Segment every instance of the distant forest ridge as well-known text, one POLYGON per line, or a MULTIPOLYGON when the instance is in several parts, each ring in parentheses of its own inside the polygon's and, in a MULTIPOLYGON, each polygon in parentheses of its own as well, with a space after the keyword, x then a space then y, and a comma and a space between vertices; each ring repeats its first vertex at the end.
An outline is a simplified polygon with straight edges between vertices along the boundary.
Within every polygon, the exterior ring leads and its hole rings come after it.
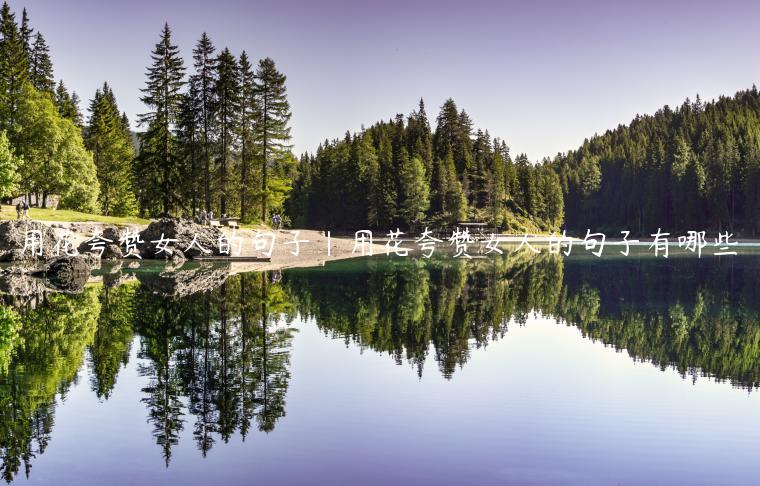
POLYGON ((531 164, 523 153, 513 158, 505 142, 474 126, 469 116, 450 99, 443 104, 431 130, 423 101, 409 116, 379 122, 356 134, 346 133, 342 139, 326 140, 313 155, 303 154, 294 187, 286 206, 294 222, 300 225, 322 227, 388 227, 418 223, 443 225, 467 219, 486 222, 505 231, 552 231, 564 229, 573 234, 584 233, 586 229, 650 234, 661 228, 666 231, 710 230, 730 231, 746 236, 756 236, 760 227, 760 97, 756 87, 706 103, 697 96, 674 109, 666 105, 653 115, 636 116, 630 123, 585 140, 580 148, 531 164))
POLYGON ((576 150, 557 156, 549 163, 561 180, 565 204, 565 225, 570 229, 625 229, 642 234, 653 232, 659 227, 670 230, 713 230, 730 231, 747 236, 756 236, 760 227, 760 95, 754 86, 731 97, 724 96, 704 104, 698 95, 693 102, 688 99, 676 109, 665 106, 653 115, 638 116, 628 125, 623 125, 587 140, 576 150))
POLYGON ((432 130, 423 100, 409 116, 397 115, 394 119, 379 122, 355 135, 347 132, 342 139, 326 140, 314 154, 303 154, 286 208, 296 226, 357 228, 364 227, 385 229, 423 225, 447 226, 462 220, 478 220, 506 230, 535 232, 560 229, 563 219, 563 194, 559 174, 547 163, 533 165, 523 153, 513 159, 505 142, 474 126, 466 110, 460 110, 451 98, 442 105, 432 130))

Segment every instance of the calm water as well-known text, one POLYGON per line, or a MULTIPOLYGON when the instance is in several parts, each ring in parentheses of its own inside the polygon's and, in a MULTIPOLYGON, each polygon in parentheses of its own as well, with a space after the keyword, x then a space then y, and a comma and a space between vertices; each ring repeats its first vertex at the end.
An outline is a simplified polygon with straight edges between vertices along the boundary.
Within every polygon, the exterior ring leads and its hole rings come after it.
POLYGON ((371 258, 333 263, 321 268, 226 276, 226 268, 194 267, 190 271, 162 274, 154 268, 103 272, 103 284, 88 285, 80 294, 41 292, 38 282, 5 283, 4 307, 0 307, 0 455, 4 479, 22 484, 672 484, 757 484, 757 459, 760 455, 760 268, 759 256, 654 259, 535 256, 523 254, 476 261, 371 258))

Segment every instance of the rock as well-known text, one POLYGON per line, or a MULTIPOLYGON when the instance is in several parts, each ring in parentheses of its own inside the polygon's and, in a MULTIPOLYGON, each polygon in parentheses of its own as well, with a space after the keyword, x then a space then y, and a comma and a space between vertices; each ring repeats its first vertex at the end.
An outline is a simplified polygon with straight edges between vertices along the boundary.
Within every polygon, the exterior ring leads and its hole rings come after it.
POLYGON ((0 270, 0 294, 19 296, 30 296, 43 294, 47 289, 44 280, 30 276, 39 267, 33 263, 19 262, 0 270))
POLYGON ((48 262, 43 270, 31 274, 37 277, 45 277, 50 285, 57 290, 69 292, 78 292, 82 290, 88 279, 94 266, 99 264, 97 256, 89 255, 64 256, 58 257, 48 262))
MULTIPOLYGON (((125 257, 121 246, 119 244, 119 238, 121 237, 121 233, 118 227, 112 225, 105 227, 100 235, 106 240, 111 240, 108 242, 103 241, 103 253, 99 258, 103 260, 119 260, 125 257)), ((94 242, 89 239, 82 242, 77 249, 80 254, 87 254, 94 255, 97 259, 99 254, 99 249, 93 249, 91 245, 94 242)))
POLYGON ((203 226, 194 222, 169 218, 163 218, 151 223, 140 235, 143 241, 141 254, 144 259, 169 259, 180 261, 186 258, 195 258, 201 256, 219 256, 219 239, 222 234, 218 228, 203 226), (169 243, 166 247, 166 251, 158 253, 157 242, 160 238, 168 239, 174 239, 178 241, 169 243), (204 253, 199 246, 208 251, 208 253, 204 253))
POLYGON ((162 272, 157 275, 153 273, 137 273, 136 275, 142 286, 156 294, 164 296, 180 298, 200 292, 211 290, 220 286, 225 282, 230 273, 229 264, 215 264, 206 262, 187 265, 196 265, 190 268, 183 266, 180 270, 162 272))
POLYGON ((48 226, 38 222, 26 220, 13 220, 0 223, 0 261, 29 262, 42 261, 46 261, 54 256, 54 250, 57 240, 54 230, 48 226), (40 243, 42 250, 40 255, 25 248, 27 241, 27 235, 40 243), (33 231, 39 233, 28 233, 33 231), (39 240, 35 235, 39 235, 39 240))

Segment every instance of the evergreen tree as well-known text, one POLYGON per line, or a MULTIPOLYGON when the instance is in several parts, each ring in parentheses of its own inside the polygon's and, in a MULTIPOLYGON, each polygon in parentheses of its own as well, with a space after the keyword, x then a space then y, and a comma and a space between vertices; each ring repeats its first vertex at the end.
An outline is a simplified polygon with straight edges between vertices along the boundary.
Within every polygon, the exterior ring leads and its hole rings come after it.
POLYGON ((467 214, 467 199, 461 184, 457 177, 453 154, 450 149, 442 163, 444 173, 446 190, 445 201, 446 211, 443 216, 452 223, 465 219, 467 214))
POLYGON ((108 84, 104 83, 102 89, 97 90, 90 104, 90 115, 86 132, 86 146, 92 152, 100 188, 99 204, 102 214, 107 215, 123 216, 134 214, 137 210, 132 179, 132 164, 134 153, 130 133, 119 112, 114 95, 108 84))
POLYGON ((236 59, 226 47, 218 57, 216 63, 217 76, 214 86, 214 114, 219 138, 218 142, 219 152, 219 180, 220 214, 226 214, 228 210, 228 171, 231 157, 230 153, 238 127, 238 123, 240 100, 240 75, 236 59))
POLYGON ((26 54, 28 59, 31 59, 32 55, 32 38, 33 30, 30 25, 28 14, 26 8, 22 8, 22 20, 20 28, 20 33, 23 45, 24 51, 26 54))
POLYGON ((80 126, 82 125, 82 116, 79 107, 79 99, 77 93, 69 94, 62 80, 60 80, 55 91, 55 102, 61 116, 72 121, 75 125, 80 126))
POLYGON ((182 171, 185 175, 180 190, 183 202, 190 202, 190 213, 193 217, 197 216, 201 183, 203 177, 200 165, 201 152, 199 140, 197 95, 193 84, 189 83, 188 91, 182 98, 181 108, 178 123, 178 142, 181 148, 182 171))
POLYGON ((24 49, 24 42, 15 19, 15 15, 11 10, 7 2, 4 2, 0 10, 0 54, 0 129, 6 130, 10 139, 14 141, 17 135, 16 116, 18 106, 21 101, 23 87, 28 78, 28 57, 24 49))
POLYGON ((182 106, 182 95, 180 91, 183 85, 184 69, 178 47, 172 43, 170 27, 166 23, 151 56, 152 64, 148 69, 146 86, 142 91, 141 101, 149 108, 148 112, 139 116, 140 125, 147 124, 147 131, 142 135, 140 156, 138 159, 137 174, 141 182, 140 202, 144 212, 154 212, 159 206, 164 214, 168 214, 175 208, 178 189, 178 157, 174 131, 174 127, 180 116, 182 106))
POLYGON ((411 160, 406 160, 401 165, 399 174, 400 186, 400 199, 399 216, 404 224, 410 225, 423 219, 429 206, 429 188, 425 176, 425 170, 424 165, 421 159, 414 156, 411 160))
MULTIPOLYGON (((243 222, 249 222, 249 211, 251 173, 254 145, 253 135, 255 130, 256 116, 255 77, 251 63, 245 51, 243 51, 239 59, 240 79, 239 116, 240 162, 240 217, 243 222)), ((301 211, 305 210, 304 206, 301 211)))
POLYGON ((55 85, 52 62, 49 55, 49 49, 41 33, 37 32, 31 53, 30 68, 30 79, 32 83, 38 90, 53 93, 55 85))
POLYGON ((201 154, 203 170, 203 184, 204 204, 206 211, 210 211, 212 202, 211 181, 212 127, 213 119, 212 112, 214 101, 214 86, 216 82, 216 56, 214 56, 215 49, 209 36, 204 31, 193 52, 193 56, 195 73, 190 77, 191 90, 197 100, 194 104, 198 118, 197 125, 200 131, 199 143, 201 148, 201 154))
POLYGON ((257 155, 260 159, 261 175, 261 217, 263 222, 267 221, 268 200, 273 197, 269 185, 269 167, 288 154, 291 147, 288 143, 291 138, 289 124, 291 114, 287 96, 285 84, 286 78, 284 74, 278 72, 272 59, 267 58, 260 61, 257 69, 255 83, 255 91, 257 111, 257 121, 254 136, 257 155))
POLYGON ((501 140, 492 140, 487 131, 478 130, 474 140, 470 139, 472 123, 466 113, 458 111, 453 100, 447 100, 439 114, 436 135, 431 135, 423 101, 406 119, 400 115, 387 122, 379 122, 357 134, 346 133, 342 140, 324 141, 313 157, 303 157, 300 170, 309 176, 296 181, 296 188, 288 204, 289 216, 310 226, 354 228, 365 227, 387 229, 395 225, 409 227, 417 220, 445 226, 469 217, 511 230, 536 231, 555 229, 563 222, 562 180, 555 176, 548 160, 536 165, 530 164, 525 156, 519 157, 519 171, 511 160, 508 146, 501 140), (458 171, 455 159, 455 146, 464 162, 458 171), (308 201, 308 207, 300 215, 297 210, 304 207, 303 200, 308 201))

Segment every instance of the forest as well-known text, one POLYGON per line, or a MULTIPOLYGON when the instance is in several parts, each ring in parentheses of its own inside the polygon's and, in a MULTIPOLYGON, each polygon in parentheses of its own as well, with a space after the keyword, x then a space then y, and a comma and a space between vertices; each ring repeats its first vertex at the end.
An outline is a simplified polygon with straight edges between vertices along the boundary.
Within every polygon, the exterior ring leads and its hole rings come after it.
POLYGON ((587 228, 628 230, 640 234, 651 234, 659 227, 671 230, 723 230, 755 237, 760 229, 760 95, 755 86, 732 97, 723 97, 705 104, 698 95, 693 102, 688 99, 676 109, 665 106, 653 115, 638 116, 628 125, 623 125, 586 140, 579 148, 557 156, 549 163, 560 176, 565 196, 566 227, 577 232, 587 228))
POLYGON ((54 77, 50 49, 42 33, 34 29, 25 8, 18 19, 6 2, 0 10, 0 199, 24 195, 29 202, 45 208, 51 195, 61 198, 59 207, 112 216, 195 216, 202 210, 239 217, 242 222, 267 222, 270 213, 283 213, 285 225, 324 229, 448 227, 462 220, 481 221, 504 232, 550 232, 564 229, 576 235, 587 230, 626 230, 646 236, 659 228, 670 230, 722 230, 755 237, 760 229, 760 97, 756 87, 706 103, 698 96, 673 109, 667 105, 652 115, 637 115, 631 122, 585 140, 579 148, 532 162, 524 154, 513 155, 505 141, 476 126, 467 112, 450 99, 444 102, 432 124, 423 101, 407 116, 400 114, 339 138, 325 140, 312 154, 293 155, 286 77, 269 57, 253 62, 244 50, 235 56, 229 48, 217 49, 208 34, 202 32, 186 63, 167 23, 160 32, 153 51, 146 56, 147 70, 141 100, 146 108, 132 123, 119 108, 116 95, 106 80, 92 95, 83 116, 79 96, 54 77))
POLYGON ((290 111, 284 77, 270 58, 252 62, 244 50, 236 57, 227 47, 218 52, 207 33, 202 34, 192 52, 192 70, 189 74, 167 23, 151 53, 141 100, 146 108, 136 121, 137 132, 132 131, 127 115, 120 111, 115 94, 106 81, 91 97, 85 117, 80 111, 80 99, 60 80, 56 83, 49 48, 42 33, 33 31, 27 9, 22 10, 20 23, 6 2, 0 12, 0 198, 24 195, 30 203, 46 208, 50 194, 60 196, 60 207, 113 216, 194 215, 202 209, 220 214, 237 214, 243 221, 266 220, 267 211, 280 210, 290 185, 297 162, 290 150, 290 111))
POLYGON ((563 196, 558 174, 547 164, 531 164, 523 153, 512 160, 509 148, 503 140, 491 137, 488 131, 476 130, 466 110, 458 108, 453 99, 447 99, 441 108, 433 132, 427 117, 424 101, 406 118, 399 114, 392 120, 379 122, 357 134, 346 133, 344 138, 324 142, 313 155, 306 154, 301 157, 298 173, 286 206, 296 226, 339 228, 407 228, 424 224, 434 227, 446 227, 463 220, 487 221, 494 227, 518 231, 545 231, 557 229, 563 221, 563 196))

